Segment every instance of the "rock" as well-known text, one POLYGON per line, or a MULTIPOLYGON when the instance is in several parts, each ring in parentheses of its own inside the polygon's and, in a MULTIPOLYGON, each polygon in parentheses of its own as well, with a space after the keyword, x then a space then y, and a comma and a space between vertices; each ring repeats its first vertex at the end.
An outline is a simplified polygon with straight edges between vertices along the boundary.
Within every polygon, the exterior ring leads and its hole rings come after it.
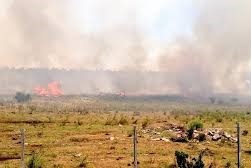
POLYGON ((80 153, 76 154, 75 153, 74 157, 79 157, 83 155, 80 153))
POLYGON ((213 135, 212 139, 213 141, 217 141, 221 139, 221 136, 217 133, 213 135))
POLYGON ((154 141, 161 141, 161 139, 159 138, 155 138, 150 140, 154 141))
POLYGON ((162 138, 161 140, 165 142, 169 142, 171 141, 167 138, 162 138))
POLYGON ((199 133, 193 133, 193 137, 194 139, 198 139, 199 135, 199 133))
POLYGON ((31 144, 28 146, 35 147, 42 147, 44 145, 40 144, 31 144))
POLYGON ((238 139, 237 141, 237 138, 231 137, 230 140, 232 142, 237 143, 238 139))
POLYGON ((114 137, 110 137, 110 139, 112 142, 115 138, 114 137))
POLYGON ((210 130, 207 134, 211 136, 213 136, 215 134, 211 131, 210 130))
POLYGON ((19 137, 14 135, 13 137, 12 135, 12 140, 18 140, 19 138, 19 137))
POLYGON ((182 142, 183 143, 188 142, 188 139, 185 137, 173 137, 172 136, 171 141, 176 142, 182 142))
POLYGON ((226 132, 225 133, 224 131, 223 136, 229 139, 230 137, 231 139, 231 135, 226 132))
POLYGON ((160 135, 162 133, 158 132, 154 132, 155 135, 160 135))

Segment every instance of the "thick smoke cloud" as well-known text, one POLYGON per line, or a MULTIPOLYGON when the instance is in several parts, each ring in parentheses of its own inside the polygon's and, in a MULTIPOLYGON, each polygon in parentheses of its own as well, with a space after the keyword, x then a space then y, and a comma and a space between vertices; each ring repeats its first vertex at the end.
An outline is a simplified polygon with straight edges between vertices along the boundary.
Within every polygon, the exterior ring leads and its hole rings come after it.
POLYGON ((31 67, 40 67, 78 69, 80 68, 87 69, 131 69, 135 70, 143 65, 146 57, 143 44, 143 39, 140 33, 132 23, 125 25, 116 25, 102 32, 92 33, 83 33, 79 31, 73 23, 70 8, 71 2, 66 0, 53 0, 55 1, 45 0, 41 1, 35 0, 23 0, 25 1, 14 0, 5 13, 0 19, 1 30, 0 32, 1 38, 0 45, 1 43, 0 54, 7 56, 2 59, 0 66, 31 67))
MULTIPOLYGON (((123 1, 116 2, 111 0, 105 4, 98 5, 94 9, 99 11, 101 15, 109 11, 107 20, 103 21, 106 26, 94 32, 86 31, 89 25, 83 25, 84 31, 80 31, 75 25, 69 7, 71 3, 66 0, 43 1, 33 0, 14 0, 0 17, 0 46, 1 67, 50 68, 105 70, 128 71, 127 75, 102 75, 99 70, 99 80, 95 80, 92 87, 88 85, 88 93, 95 90, 122 91, 138 93, 161 93, 166 92, 179 93, 185 95, 194 95, 207 96, 219 92, 242 93, 248 93, 247 74, 250 70, 251 26, 249 19, 251 15, 251 5, 250 1, 223 0, 193 1, 193 6, 197 13, 196 21, 190 36, 178 37, 173 41, 166 44, 161 44, 160 52, 154 53, 156 64, 149 57, 149 49, 157 45, 148 46, 153 42, 148 42, 146 36, 138 25, 135 13, 137 11, 138 1, 127 1, 131 3, 123 1), (154 81, 152 77, 141 71, 157 70, 162 74, 154 81), (105 10, 101 5, 109 6, 109 10, 105 10), (149 69, 148 64, 158 68, 149 69), (118 3, 126 3, 121 5, 118 3)), ((47 81, 56 79, 60 80, 64 77, 55 75, 47 77, 47 81)), ((70 88, 71 82, 64 79, 64 85, 70 88)), ((86 88, 82 88, 80 83, 79 89, 84 92, 86 88)), ((84 5, 91 2, 87 1, 81 1, 84 5)), ((77 79, 81 74, 75 73, 77 79)), ((100 26, 99 19, 96 26, 100 26)), ((21 85, 17 88, 22 89, 21 85)), ((2 78, 0 80, 7 80, 2 78)))
POLYGON ((251 43, 251 25, 248 18, 251 16, 251 2, 246 0, 241 1, 227 0, 218 1, 214 0, 205 2, 198 2, 199 15, 193 32, 192 37, 184 39, 181 38, 169 45, 163 53, 159 60, 160 69, 164 69, 177 75, 176 83, 179 87, 180 91, 186 94, 197 93, 207 95, 216 92, 222 92, 243 93, 248 92, 247 84, 245 83, 246 73, 251 70, 249 66, 251 57, 250 47, 251 43))

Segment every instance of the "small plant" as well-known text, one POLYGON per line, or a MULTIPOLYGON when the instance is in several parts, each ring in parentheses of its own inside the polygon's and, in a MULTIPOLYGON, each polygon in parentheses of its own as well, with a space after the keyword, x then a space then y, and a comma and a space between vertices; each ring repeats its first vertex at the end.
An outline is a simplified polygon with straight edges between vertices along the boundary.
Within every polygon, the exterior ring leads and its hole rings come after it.
POLYGON ((129 124, 128 120, 125 116, 121 116, 120 120, 118 122, 119 124, 124 125, 128 125, 129 124))
POLYGON ((206 140, 206 135, 204 133, 200 133, 198 137, 198 140, 201 142, 206 140))
POLYGON ((80 162, 78 166, 80 168, 87 168, 88 162, 87 161, 87 157, 84 157, 80 162))
POLYGON ((227 168, 231 168, 231 162, 228 161, 225 165, 224 167, 227 168))
POLYGON ((134 131, 133 130, 129 130, 127 133, 128 137, 132 137, 134 133, 134 131))
POLYGON ((83 125, 83 123, 79 118, 77 121, 77 125, 79 126, 83 125))
POLYGON ((248 130, 243 130, 242 134, 243 136, 247 136, 249 132, 248 130))
POLYGON ((219 117, 217 119, 216 117, 216 122, 221 123, 222 123, 223 119, 224 118, 219 117))
POLYGON ((39 155, 38 155, 34 153, 33 153, 31 157, 28 161, 26 165, 27 165, 27 168, 42 168, 43 166, 42 161, 39 155))
POLYGON ((142 123, 142 128, 146 128, 150 123, 150 122, 149 118, 145 118, 142 123))

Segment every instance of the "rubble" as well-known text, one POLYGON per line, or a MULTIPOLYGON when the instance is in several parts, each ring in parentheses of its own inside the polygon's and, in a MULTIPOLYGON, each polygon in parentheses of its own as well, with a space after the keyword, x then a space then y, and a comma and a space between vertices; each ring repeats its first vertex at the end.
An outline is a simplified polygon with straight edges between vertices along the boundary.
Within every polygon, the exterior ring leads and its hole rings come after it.
POLYGON ((225 131, 221 128, 212 128, 201 130, 203 129, 198 130, 194 130, 192 137, 192 139, 188 140, 188 133, 186 129, 182 126, 177 125, 173 124, 168 124, 163 126, 154 128, 153 127, 149 127, 141 130, 141 133, 145 134, 149 136, 151 140, 155 141, 159 141, 170 142, 170 141, 177 142, 197 142, 206 140, 208 141, 212 140, 213 141, 225 140, 230 142, 235 143, 237 142, 237 138, 234 136, 225 131), (173 135, 166 137, 162 136, 164 132, 173 135))

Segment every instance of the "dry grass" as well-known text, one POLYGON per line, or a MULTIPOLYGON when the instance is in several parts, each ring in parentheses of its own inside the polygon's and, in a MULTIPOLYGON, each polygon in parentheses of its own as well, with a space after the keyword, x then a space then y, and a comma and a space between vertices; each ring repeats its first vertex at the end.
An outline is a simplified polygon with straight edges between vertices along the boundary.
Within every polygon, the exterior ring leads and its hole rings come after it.
MULTIPOLYGON (((150 106, 146 105, 144 107, 140 103, 130 105, 130 102, 116 101, 116 102, 89 100, 86 102, 76 101, 74 98, 74 103, 66 101, 59 105, 59 102, 43 107, 36 102, 28 105, 4 104, 0 108, 0 156, 9 157, 16 157, 15 159, 0 159, 0 167, 19 167, 20 161, 17 156, 20 152, 19 135, 19 128, 25 128, 26 144, 26 156, 28 157, 34 152, 40 155, 46 167, 79 167, 84 158, 88 167, 108 168, 113 167, 129 167, 132 163, 132 138, 130 135, 133 123, 137 125, 140 130, 143 126, 147 127, 155 127, 162 124, 173 123, 188 126, 190 121, 197 120, 203 121, 204 127, 219 127, 223 128, 231 133, 235 133, 235 122, 240 121, 243 128, 248 130, 251 123, 251 115, 247 113, 247 108, 235 107, 227 109, 222 107, 215 107, 188 105, 183 106, 175 103, 176 108, 170 103, 166 105, 154 103, 150 106), (140 111, 140 115, 135 116, 135 111, 140 111)), ((209 141, 197 143, 180 143, 157 141, 150 140, 149 137, 139 134, 138 147, 140 167, 164 167, 175 163, 174 154, 176 150, 182 150, 196 157, 201 150, 208 149, 204 160, 208 168, 211 163, 215 167, 224 167, 228 162, 235 168, 236 158, 236 144, 225 142, 215 142, 209 141)), ((250 151, 250 146, 251 134, 242 137, 242 150, 250 151)), ((243 167, 251 167, 250 153, 242 152, 243 167)))

